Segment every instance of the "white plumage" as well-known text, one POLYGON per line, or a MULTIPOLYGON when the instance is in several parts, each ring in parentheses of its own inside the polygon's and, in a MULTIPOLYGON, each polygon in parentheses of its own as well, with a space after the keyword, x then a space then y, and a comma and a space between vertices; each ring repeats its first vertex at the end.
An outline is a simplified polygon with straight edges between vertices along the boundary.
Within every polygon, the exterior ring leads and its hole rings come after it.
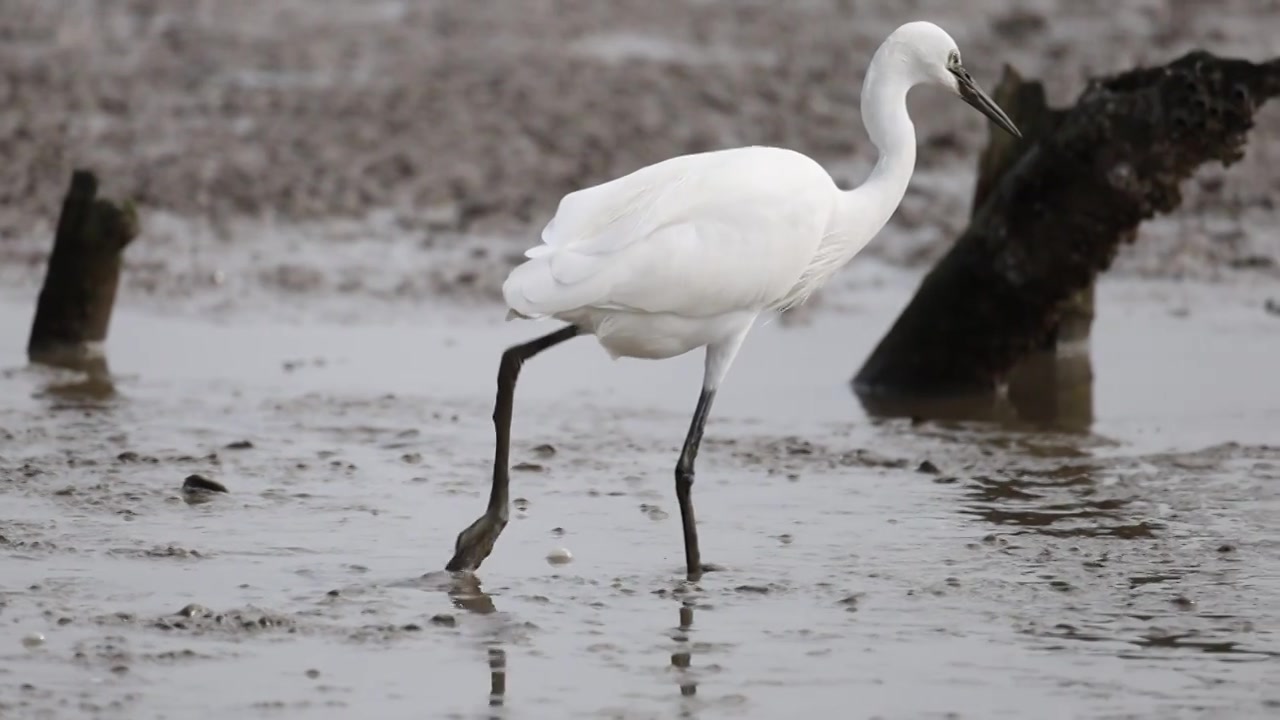
POLYGON ((543 233, 543 243, 526 252, 530 259, 512 271, 502 289, 512 313, 531 318, 553 316, 591 331, 612 355, 651 358, 671 357, 722 338, 748 323, 762 310, 780 305, 791 293, 823 241, 834 209, 835 187, 826 171, 806 156, 779 148, 755 147, 676 157, 565 197, 543 233))
POLYGON ((510 349, 510 385, 504 396, 503 374, 499 375, 498 452, 490 511, 460 535, 450 569, 479 567, 505 521, 506 453, 510 398, 520 362, 575 334, 592 334, 613 357, 666 358, 707 347, 703 393, 677 469, 677 491, 685 527, 686 558, 691 577, 701 570, 688 490, 692 482, 693 460, 713 395, 756 319, 764 312, 785 309, 803 301, 877 235, 898 206, 914 168, 917 141, 906 107, 906 94, 915 84, 935 84, 951 90, 1016 136, 1015 126, 973 82, 949 34, 929 22, 902 25, 876 50, 863 85, 861 109, 868 135, 881 155, 864 184, 843 192, 819 164, 801 153, 781 148, 754 146, 679 156, 637 170, 625 176, 566 195, 541 234, 542 243, 526 251, 527 260, 512 271, 501 288, 511 317, 560 319, 574 327, 510 349))
POLYGON ((518 313, 536 315, 555 314, 584 304, 643 312, 673 312, 693 318, 778 301, 790 288, 822 239, 835 199, 833 192, 814 193, 814 189, 836 190, 829 176, 815 161, 787 149, 752 147, 676 157, 565 197, 543 233, 543 244, 526 252, 532 260, 514 271, 504 286, 504 297, 518 313), (595 291, 587 302, 561 301, 585 286, 595 291))

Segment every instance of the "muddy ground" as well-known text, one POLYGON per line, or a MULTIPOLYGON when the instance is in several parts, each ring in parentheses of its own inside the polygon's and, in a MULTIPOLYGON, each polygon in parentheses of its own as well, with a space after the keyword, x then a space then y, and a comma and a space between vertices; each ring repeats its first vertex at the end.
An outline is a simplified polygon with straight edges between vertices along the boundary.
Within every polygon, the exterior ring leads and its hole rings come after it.
POLYGON ((496 284, 566 191, 674 153, 758 141, 810 151, 851 184, 873 161, 856 112, 860 73, 875 44, 901 20, 931 16, 952 30, 977 76, 990 87, 1004 61, 1047 81, 1054 102, 1068 103, 1089 75, 1171 58, 1194 46, 1256 59, 1280 55, 1277 2, 794 2, 529 0, 525 2, 0 1, 0 403, 0 718, 395 718, 1092 717, 1264 718, 1280 712, 1280 414, 1278 307, 1280 108, 1264 110, 1240 164, 1201 172, 1178 213, 1148 224, 1101 287, 1091 355, 1094 382, 1071 395, 1069 416, 1048 424, 883 418, 859 405, 846 384, 965 217, 985 122, 960 103, 920 91, 911 100, 923 141, 919 169, 902 208, 882 237, 794 322, 769 322, 752 335, 719 398, 701 455, 695 495, 705 558, 726 568, 691 585, 681 581, 680 529, 669 477, 698 385, 701 359, 612 363, 586 339, 531 363, 522 378, 514 434, 516 516, 476 579, 441 575, 456 533, 482 510, 492 447, 490 407, 498 351, 538 328, 503 321, 496 284), (60 197, 73 166, 97 168, 110 192, 139 198, 145 230, 130 252, 108 345, 116 393, 25 364, 24 344, 60 197), (184 493, 183 480, 194 473, 226 485, 227 494, 184 493))

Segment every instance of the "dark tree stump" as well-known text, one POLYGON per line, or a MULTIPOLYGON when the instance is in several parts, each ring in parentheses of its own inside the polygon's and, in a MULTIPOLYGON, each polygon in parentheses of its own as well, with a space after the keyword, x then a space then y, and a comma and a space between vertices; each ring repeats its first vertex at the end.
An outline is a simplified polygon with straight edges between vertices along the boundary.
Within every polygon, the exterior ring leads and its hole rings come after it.
MULTIPOLYGON (((1019 359, 1008 373, 1006 425, 1020 421, 1072 430, 1086 430, 1093 422, 1092 368, 1088 342, 1094 316, 1094 281, 1084 289, 1075 293, 1062 303, 1055 321, 1040 343, 1019 359)), ((971 212, 971 221, 1005 173, 1037 142, 1055 129, 1066 113, 1048 107, 1042 83, 1024 80, 1013 68, 1006 65, 1001 82, 994 91, 997 102, 1013 115, 1024 137, 1021 141, 993 128, 986 148, 979 158, 978 172, 971 212)))
POLYGON ((1093 282, 1110 265, 1122 243, 1131 242, 1141 221, 1176 208, 1181 199, 1178 185, 1204 163, 1216 160, 1228 166, 1240 157, 1257 108, 1280 91, 1280 60, 1257 64, 1194 51, 1165 66, 1139 69, 1090 83, 1073 107, 1062 111, 1046 107, 1039 83, 1025 83, 1009 69, 996 94, 1024 133, 1022 141, 997 135, 982 156, 971 224, 924 280, 911 301, 856 375, 853 388, 870 411, 893 413, 920 400, 970 397, 986 404, 1026 360, 1027 378, 1045 374, 1032 355, 1053 352, 1063 340, 1086 340, 1093 315, 1093 282))
POLYGON ((137 235, 139 228, 136 212, 130 203, 117 204, 97 197, 97 178, 89 171, 77 170, 73 174, 60 214, 53 248, 40 294, 28 345, 28 359, 33 363, 91 371, 105 367, 100 345, 106 338, 118 285, 124 249, 137 235))

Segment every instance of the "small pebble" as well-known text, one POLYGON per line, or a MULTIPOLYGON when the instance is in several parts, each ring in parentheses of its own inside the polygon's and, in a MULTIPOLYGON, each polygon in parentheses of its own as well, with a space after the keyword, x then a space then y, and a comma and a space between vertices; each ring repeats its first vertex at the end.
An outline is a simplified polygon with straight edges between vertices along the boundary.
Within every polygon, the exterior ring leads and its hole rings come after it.
POLYGON ((316 669, 308 669, 305 673, 306 677, 313 679, 320 677, 320 671, 316 669))
POLYGON ((548 563, 554 565, 561 565, 566 564, 572 561, 572 555, 568 549, 564 548, 557 548, 548 553, 546 558, 548 563))
POLYGON ((213 613, 203 606, 195 603, 192 603, 185 606, 176 613, 176 615, 189 618, 198 617, 206 617, 213 613))
POLYGON ((184 492, 192 493, 213 492, 227 493, 228 491, 224 485, 199 474, 192 474, 185 479, 183 485, 184 492))
POLYGON ((22 644, 27 648, 34 648, 42 646, 45 642, 45 638, 43 634, 36 632, 25 635, 22 639, 22 644))

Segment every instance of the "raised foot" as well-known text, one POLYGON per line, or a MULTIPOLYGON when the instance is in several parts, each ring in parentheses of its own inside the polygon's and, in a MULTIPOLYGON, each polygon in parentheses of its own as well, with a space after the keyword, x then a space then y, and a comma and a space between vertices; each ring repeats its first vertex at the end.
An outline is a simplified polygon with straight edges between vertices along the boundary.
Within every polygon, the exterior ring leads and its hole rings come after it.
POLYGON ((461 532, 458 536, 455 545, 455 554, 445 567, 449 571, 475 571, 490 554, 497 539, 506 525, 506 520, 486 513, 461 532))

